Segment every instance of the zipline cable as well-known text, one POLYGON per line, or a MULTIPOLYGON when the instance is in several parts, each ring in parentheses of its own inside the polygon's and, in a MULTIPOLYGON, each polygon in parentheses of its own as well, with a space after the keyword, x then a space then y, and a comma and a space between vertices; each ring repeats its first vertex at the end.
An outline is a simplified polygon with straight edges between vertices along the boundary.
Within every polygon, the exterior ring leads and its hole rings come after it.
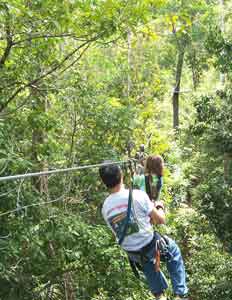
POLYGON ((36 206, 40 206, 45 205, 51 203, 62 201, 64 200, 63 196, 56 199, 48 201, 41 202, 37 203, 29 204, 31 205, 22 206, 19 208, 18 208, 8 211, 5 212, 0 214, 0 218, 1 217, 5 215, 11 214, 12 213, 21 211, 21 210, 36 206))
POLYGON ((44 171, 39 172, 22 174, 0 177, 0 182, 3 181, 8 181, 12 180, 28 178, 41 176, 45 176, 53 174, 64 173, 70 172, 87 169, 91 168, 95 168, 110 165, 121 164, 125 164, 129 162, 131 160, 129 159, 125 161, 119 161, 113 162, 103 163, 88 165, 79 166, 68 168, 60 169, 56 169, 52 170, 44 171))
MULTIPOLYGON (((129 159, 124 161, 109 162, 82 166, 69 168, 52 170, 41 172, 23 174, 10 176, 0 177, 0 181, 4 181, 11 180, 21 179, 38 176, 43 176, 60 173, 64 173, 74 171, 100 167, 104 166, 123 164, 130 163, 133 159, 129 159)), ((21 210, 36 206, 40 206, 64 200, 63 196, 60 197, 54 200, 47 201, 41 202, 19 207, 15 209, 4 212, 0 214, 0 218, 1 217, 5 215, 8 215, 15 212, 21 211, 21 210)))

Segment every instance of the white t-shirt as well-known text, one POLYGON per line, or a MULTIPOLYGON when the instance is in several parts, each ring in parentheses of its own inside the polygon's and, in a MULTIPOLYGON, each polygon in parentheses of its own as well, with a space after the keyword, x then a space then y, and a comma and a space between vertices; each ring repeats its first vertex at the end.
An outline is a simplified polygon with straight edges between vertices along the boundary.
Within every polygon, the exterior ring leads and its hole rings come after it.
MULTIPOLYGON (((149 215, 154 207, 154 204, 150 200, 146 193, 140 190, 133 190, 133 198, 130 219, 127 232, 125 237, 121 246, 127 251, 136 251, 140 249, 146 245, 152 240, 153 236, 153 228, 151 224, 149 215)), ((129 190, 122 188, 120 191, 109 195, 105 200, 102 209, 102 214, 107 224, 115 234, 117 239, 120 237, 124 227, 127 214, 128 202, 129 194, 129 190)))

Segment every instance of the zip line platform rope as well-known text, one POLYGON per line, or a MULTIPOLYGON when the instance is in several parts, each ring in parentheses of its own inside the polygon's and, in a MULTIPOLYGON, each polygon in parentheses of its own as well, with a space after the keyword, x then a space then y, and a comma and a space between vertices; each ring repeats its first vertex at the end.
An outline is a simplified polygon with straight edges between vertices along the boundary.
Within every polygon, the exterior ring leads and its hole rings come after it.
POLYGON ((95 164, 80 166, 73 167, 61 169, 57 169, 45 171, 30 173, 14 175, 12 175, 0 177, 0 182, 4 181, 8 181, 13 180, 22 179, 34 177, 45 176, 55 174, 72 172, 80 170, 83 170, 92 168, 96 168, 104 166, 112 165, 116 165, 129 163, 133 159, 127 159, 129 160, 121 161, 110 162, 95 164))
MULTIPOLYGON (((65 173, 88 169, 93 168, 97 168, 105 166, 116 165, 121 165, 130 163, 136 159, 127 159, 129 160, 119 161, 112 161, 103 163, 86 165, 73 167, 70 168, 58 169, 51 170, 39 172, 29 173, 0 177, 0 182, 16 180, 20 180, 28 178, 43 176, 48 176, 48 175, 65 173)), ((31 204, 29 205, 17 207, 16 209, 11 210, 1 213, 0 212, 0 217, 26 209, 32 207, 45 205, 51 203, 62 201, 65 199, 62 196, 58 198, 53 200, 36 203, 31 204)))

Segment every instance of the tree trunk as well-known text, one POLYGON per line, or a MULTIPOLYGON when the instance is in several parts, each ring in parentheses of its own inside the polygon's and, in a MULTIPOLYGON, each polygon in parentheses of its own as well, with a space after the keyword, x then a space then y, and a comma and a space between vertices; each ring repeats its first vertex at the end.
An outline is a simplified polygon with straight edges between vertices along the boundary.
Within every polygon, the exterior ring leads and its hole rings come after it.
MULTIPOLYGON (((220 8, 221 12, 220 13, 220 28, 223 35, 225 32, 225 5, 224 0, 219 0, 220 8)), ((220 75, 220 81, 221 85, 224 85, 225 83, 226 77, 225 79, 225 74, 221 72, 220 75)))
POLYGON ((192 78, 194 91, 196 91, 198 86, 199 86, 200 80, 200 76, 199 71, 197 67, 197 54, 195 49, 193 48, 191 55, 192 55, 191 59, 190 60, 192 75, 192 78))
POLYGON ((63 276, 65 291, 65 300, 75 300, 75 296, 74 292, 72 276, 71 277, 71 272, 67 272, 69 273, 65 273, 63 276))
POLYGON ((129 98, 130 96, 132 83, 131 80, 131 58, 132 54, 131 45, 131 35, 132 35, 130 30, 128 30, 127 39, 128 52, 127 53, 128 66, 127 83, 127 97, 129 98))
MULTIPOLYGON (((45 143, 46 138, 46 134, 44 131, 44 129, 39 127, 40 126, 35 126, 32 131, 32 160, 35 164, 36 166, 36 170, 34 171, 40 171, 38 170, 47 171, 48 169, 48 165, 47 161, 40 161, 39 156, 40 152, 39 147, 45 143)), ((40 96, 36 90, 37 89, 32 89, 31 94, 33 98, 31 99, 35 99, 34 102, 33 109, 39 113, 48 111, 47 110, 47 104, 46 99, 40 99, 40 96)), ((38 178, 32 178, 32 180, 33 184, 38 191, 43 194, 48 195, 48 177, 46 176, 41 176, 38 181, 38 178)))
POLYGON ((173 93, 172 101, 173 107, 173 128, 177 130, 179 129, 179 98, 180 88, 181 78, 183 66, 185 49, 185 46, 181 46, 183 47, 179 47, 178 59, 177 63, 176 72, 176 76, 175 87, 173 93))
POLYGON ((230 177, 232 176, 232 153, 225 153, 224 156, 224 179, 226 183, 232 182, 231 181, 230 177))
POLYGON ((70 120, 72 128, 71 138, 71 142, 70 146, 68 162, 67 161, 67 166, 69 167, 73 166, 73 165, 75 161, 75 155, 74 151, 75 145, 75 136, 77 132, 78 126, 77 118, 77 114, 75 110, 75 106, 74 105, 73 112, 70 113, 70 120))

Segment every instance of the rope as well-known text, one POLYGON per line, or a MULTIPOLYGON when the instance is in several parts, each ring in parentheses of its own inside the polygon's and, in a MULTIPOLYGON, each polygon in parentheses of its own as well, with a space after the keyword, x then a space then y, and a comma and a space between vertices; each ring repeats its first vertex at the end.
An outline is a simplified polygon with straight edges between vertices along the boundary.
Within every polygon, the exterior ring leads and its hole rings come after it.
POLYGON ((8 181, 12 180, 28 178, 41 176, 45 176, 53 174, 64 173, 87 169, 91 168, 95 168, 109 165, 122 164, 124 164, 130 162, 130 158, 129 160, 123 161, 119 161, 113 162, 103 163, 88 165, 72 167, 71 168, 57 169, 45 171, 38 172, 32 173, 21 174, 8 176, 0 177, 0 182, 4 181, 8 181))

